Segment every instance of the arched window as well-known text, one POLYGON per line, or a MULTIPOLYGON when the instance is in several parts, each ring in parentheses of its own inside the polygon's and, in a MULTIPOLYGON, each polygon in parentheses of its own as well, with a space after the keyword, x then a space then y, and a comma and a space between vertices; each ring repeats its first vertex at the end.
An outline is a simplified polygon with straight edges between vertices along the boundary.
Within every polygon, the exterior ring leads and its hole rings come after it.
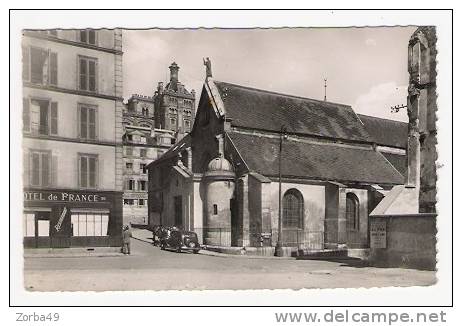
POLYGON ((347 229, 352 230, 359 230, 359 201, 357 197, 354 193, 347 193, 346 198, 346 217, 347 229))
POLYGON ((282 223, 284 228, 294 228, 303 229, 303 219, 304 213, 303 196, 298 190, 294 189, 290 189, 284 194, 282 206, 283 208, 283 216, 282 223))

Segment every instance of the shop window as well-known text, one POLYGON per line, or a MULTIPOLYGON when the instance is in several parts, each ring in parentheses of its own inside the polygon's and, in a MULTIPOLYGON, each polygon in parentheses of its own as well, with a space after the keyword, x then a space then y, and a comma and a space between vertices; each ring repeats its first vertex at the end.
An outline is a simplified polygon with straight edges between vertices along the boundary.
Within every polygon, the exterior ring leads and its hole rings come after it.
POLYGON ((98 172, 98 159, 97 155, 87 154, 79 154, 79 186, 82 188, 97 188, 98 172))
POLYGON ((23 131, 41 135, 58 135, 58 106, 57 102, 52 102, 48 100, 36 99, 31 99, 23 98, 23 131))
POLYGON ((109 215, 100 213, 92 213, 75 213, 71 214, 71 220, 72 230, 73 236, 107 236, 108 227, 109 215))
POLYGON ((51 153, 47 151, 30 151, 30 185, 35 186, 46 187, 51 185, 51 153))
POLYGON ((354 193, 347 193, 346 200, 346 215, 347 229, 350 230, 359 230, 359 201, 357 197, 354 193))
POLYGON ((295 229, 303 229, 303 196, 298 190, 294 189, 290 189, 284 194, 283 201, 283 218, 282 223, 284 228, 295 229))
POLYGON ((57 86, 58 82, 58 68, 57 53, 46 49, 35 47, 23 47, 23 80, 36 84, 57 86))
POLYGON ((80 30, 79 33, 79 40, 80 42, 85 43, 92 45, 97 45, 97 31, 92 29, 87 29, 83 30, 80 30))
POLYGON ((50 222, 49 220, 45 220, 40 219, 38 222, 37 227, 38 225, 38 236, 41 237, 49 237, 50 235, 50 222))
POLYGON ((23 216, 23 236, 26 237, 34 237, 35 235, 35 214, 31 213, 25 213, 23 216))
POLYGON ((82 90, 92 92, 97 92, 97 71, 98 61, 96 58, 92 58, 80 56, 78 57, 79 69, 79 90, 82 90))
POLYGON ((97 108, 92 106, 84 105, 79 105, 79 122, 80 138, 83 139, 95 140, 97 137, 97 108))

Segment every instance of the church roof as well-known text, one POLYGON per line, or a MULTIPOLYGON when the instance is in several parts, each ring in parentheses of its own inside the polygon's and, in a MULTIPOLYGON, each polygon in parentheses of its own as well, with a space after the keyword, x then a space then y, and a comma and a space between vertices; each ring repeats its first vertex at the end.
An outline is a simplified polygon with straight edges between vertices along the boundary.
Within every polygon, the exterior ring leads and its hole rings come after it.
POLYGON ((355 141, 368 142, 372 141, 367 131, 350 106, 346 105, 288 95, 217 81, 214 81, 224 105, 227 118, 232 118, 232 126, 271 131, 279 131, 283 124, 286 128, 288 133, 293 133, 355 141))
POLYGON ((407 157, 406 155, 402 155, 382 152, 382 154, 403 176, 407 176, 407 157))
MULTIPOLYGON (((358 182, 380 184, 402 184, 404 180, 403 176, 379 153, 370 148, 355 146, 348 146, 330 143, 315 143, 288 139, 283 142, 282 167, 282 176, 288 177, 325 180, 358 182)), ((253 134, 246 134, 238 132, 229 132, 228 135, 250 171, 256 172, 266 176, 278 176, 278 162, 279 138, 253 134)))
POLYGON ((374 141, 379 145, 402 148, 407 148, 408 124, 404 122, 397 121, 359 114, 358 116, 364 125, 367 131, 374 141))

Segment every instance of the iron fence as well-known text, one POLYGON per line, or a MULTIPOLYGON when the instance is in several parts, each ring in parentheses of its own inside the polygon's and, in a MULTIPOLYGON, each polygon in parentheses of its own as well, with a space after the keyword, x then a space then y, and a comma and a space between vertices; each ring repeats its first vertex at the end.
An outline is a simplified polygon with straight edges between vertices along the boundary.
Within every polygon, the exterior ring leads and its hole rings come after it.
MULTIPOLYGON (((263 247, 276 246, 278 230, 273 229, 271 230, 257 231, 249 229, 222 227, 215 227, 213 228, 195 228, 193 231, 197 233, 199 242, 206 245, 223 246, 240 246, 263 247)), ((295 247, 299 249, 324 249, 324 231, 317 231, 294 229, 284 229, 282 233, 282 243, 284 247, 295 247)))

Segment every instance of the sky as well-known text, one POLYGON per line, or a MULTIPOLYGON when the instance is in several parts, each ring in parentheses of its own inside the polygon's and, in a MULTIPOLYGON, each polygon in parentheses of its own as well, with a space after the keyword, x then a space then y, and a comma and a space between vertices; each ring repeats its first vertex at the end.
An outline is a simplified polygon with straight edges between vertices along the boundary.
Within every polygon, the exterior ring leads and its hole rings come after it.
POLYGON ((213 79, 276 92, 323 100, 324 96, 324 79, 327 79, 327 101, 351 105, 355 112, 394 120, 407 121, 406 109, 392 114, 389 107, 406 103, 408 79, 407 66, 407 47, 409 39, 417 27, 375 27, 373 28, 315 28, 251 29, 127 30, 123 30, 124 98, 128 99, 132 94, 153 95, 158 82, 169 82, 169 66, 174 61, 180 66, 179 79, 188 90, 195 89, 198 98, 205 78, 205 68, 202 58, 209 57, 212 63, 213 79))

